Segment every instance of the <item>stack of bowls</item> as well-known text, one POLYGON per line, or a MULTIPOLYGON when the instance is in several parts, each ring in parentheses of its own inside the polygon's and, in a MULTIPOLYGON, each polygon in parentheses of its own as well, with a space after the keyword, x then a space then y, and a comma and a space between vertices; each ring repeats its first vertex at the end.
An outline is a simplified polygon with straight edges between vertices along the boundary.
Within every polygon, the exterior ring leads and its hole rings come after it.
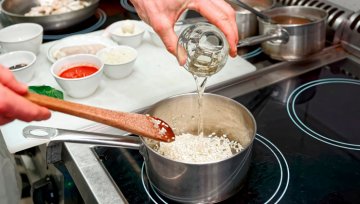
POLYGON ((39 52, 40 46, 42 42, 43 34, 43 28, 41 25, 33 23, 21 23, 13 25, 0 29, 0 47, 1 45, 0 54, 0 64, 5 67, 10 68, 14 75, 17 80, 23 83, 27 83, 33 78, 35 71, 34 64, 36 60, 36 56, 39 52))
POLYGON ((21 23, 19 24, 15 24, 4 28, 0 30, 0 39, 1 51, 3 52, 20 51, 18 50, 25 51, 29 51, 35 54, 39 53, 40 46, 42 42, 43 34, 43 28, 41 25, 33 23, 21 23))

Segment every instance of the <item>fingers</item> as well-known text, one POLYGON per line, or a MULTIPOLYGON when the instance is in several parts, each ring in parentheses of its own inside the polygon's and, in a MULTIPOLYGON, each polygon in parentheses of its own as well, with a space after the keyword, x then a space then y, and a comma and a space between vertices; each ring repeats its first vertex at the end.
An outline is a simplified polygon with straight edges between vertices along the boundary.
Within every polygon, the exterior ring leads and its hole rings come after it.
POLYGON ((229 23, 229 27, 226 27, 229 29, 229 33, 227 35, 225 32, 225 35, 229 41, 230 49, 231 56, 234 57, 237 55, 237 45, 239 40, 238 37, 238 32, 236 20, 236 13, 232 7, 227 3, 224 1, 213 0, 214 4, 218 6, 220 8, 227 14, 229 18, 228 23, 229 23))
POLYGON ((162 1, 135 0, 131 0, 137 11, 141 19, 151 25, 154 30, 159 36, 163 42, 168 51, 172 54, 176 56, 177 42, 178 38, 174 30, 174 26, 175 22, 180 15, 185 9, 185 6, 182 1, 175 0, 175 1, 166 0, 162 1))
POLYGON ((167 23, 165 24, 159 24, 155 26, 154 25, 154 30, 159 36, 163 42, 168 51, 172 54, 176 56, 177 56, 177 45, 178 37, 175 32, 171 23, 167 23))
POLYGON ((15 119, 10 119, 5 117, 0 116, 0 126, 11 122, 15 119))
POLYGON ((18 119, 26 122, 43 120, 48 119, 51 115, 50 111, 45 108, 32 103, 26 99, 12 91, 8 88, 3 86, 0 83, 0 123, 4 124, 5 123, 10 122, 15 119, 18 119))
POLYGON ((138 0, 131 0, 137 11, 140 18, 152 26, 155 32, 159 34, 166 47, 169 52, 178 57, 179 64, 183 64, 185 60, 179 59, 177 51, 177 44, 178 38, 174 31, 174 25, 180 14, 186 9, 194 10, 198 12, 221 30, 227 39, 230 48, 229 52, 231 56, 235 57, 237 54, 238 32, 235 17, 235 12, 231 6, 223 0, 164 0, 160 1, 138 0))
POLYGON ((237 51, 238 35, 236 22, 235 17, 235 12, 229 4, 222 0, 195 0, 190 2, 188 6, 189 9, 192 9, 198 12, 221 30, 224 34, 229 44, 230 50, 229 52, 232 57, 234 57, 237 55, 237 51))
POLYGON ((16 80, 10 70, 0 65, 0 84, 1 84, 7 87, 13 91, 21 95, 23 95, 27 93, 27 86, 17 81, 16 80))

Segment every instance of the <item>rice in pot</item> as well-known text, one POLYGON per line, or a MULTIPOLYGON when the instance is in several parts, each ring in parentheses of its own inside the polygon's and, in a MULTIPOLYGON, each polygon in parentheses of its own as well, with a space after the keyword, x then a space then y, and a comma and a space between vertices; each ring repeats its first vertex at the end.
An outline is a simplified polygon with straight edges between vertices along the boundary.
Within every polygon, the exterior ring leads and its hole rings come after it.
POLYGON ((214 162, 222 160, 228 158, 237 153, 241 151, 243 148, 239 142, 235 141, 230 141, 226 135, 218 136, 213 133, 209 136, 195 135, 187 133, 176 136, 176 140, 170 143, 162 142, 154 146, 154 150, 165 157, 173 160, 188 163, 203 163, 214 162))

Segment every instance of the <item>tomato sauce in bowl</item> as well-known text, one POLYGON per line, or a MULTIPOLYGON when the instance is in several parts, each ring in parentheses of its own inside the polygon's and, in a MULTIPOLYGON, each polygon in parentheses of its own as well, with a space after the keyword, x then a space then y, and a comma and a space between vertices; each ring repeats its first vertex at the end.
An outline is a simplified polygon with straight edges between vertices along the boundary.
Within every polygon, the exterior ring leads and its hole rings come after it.
POLYGON ((92 75, 98 71, 98 68, 94 66, 88 65, 76 65, 66 70, 59 74, 60 77, 64 78, 73 79, 77 78, 81 78, 92 75))
POLYGON ((77 54, 64 57, 54 62, 50 69, 52 75, 60 86, 63 91, 69 96, 75 98, 83 98, 87 97, 91 95, 96 91, 100 84, 103 74, 104 63, 99 58, 94 55, 86 54, 77 54))

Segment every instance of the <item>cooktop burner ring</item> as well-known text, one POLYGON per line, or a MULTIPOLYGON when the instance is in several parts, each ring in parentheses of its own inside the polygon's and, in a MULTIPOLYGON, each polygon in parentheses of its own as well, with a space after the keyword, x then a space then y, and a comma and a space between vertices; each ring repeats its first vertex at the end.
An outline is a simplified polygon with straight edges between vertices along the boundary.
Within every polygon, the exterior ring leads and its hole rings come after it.
POLYGON ((135 13, 136 13, 136 11, 134 7, 130 4, 128 0, 120 0, 120 3, 122 7, 128 11, 135 13))
POLYGON ((313 81, 302 85, 295 89, 290 95, 287 101, 287 111, 290 118, 295 125, 302 131, 308 135, 320 141, 330 145, 346 149, 355 150, 360 150, 360 144, 354 144, 342 142, 337 140, 331 139, 313 130, 301 121, 301 120, 297 114, 295 108, 295 104, 296 100, 301 93, 311 88, 319 85, 334 84, 343 84, 360 85, 360 81, 351 79, 341 78, 330 78, 326 79, 322 79, 313 81))
MULTIPOLYGON (((278 185, 275 191, 266 202, 263 202, 266 204, 271 202, 272 203, 278 203, 283 197, 287 190, 289 184, 290 178, 290 173, 288 164, 284 156, 278 148, 270 141, 264 137, 259 134, 256 134, 255 140, 259 142, 271 151, 275 157, 278 163, 280 171, 280 180, 278 185)), ((151 194, 148 188, 145 184, 145 177, 146 173, 145 168, 145 163, 143 163, 141 170, 141 180, 145 191, 152 202, 157 204, 158 202, 151 194)), ((164 200, 161 195, 158 194, 150 182, 150 185, 152 192, 156 195, 158 200, 163 203, 167 204, 167 201, 164 200)))
POLYGON ((102 9, 98 8, 96 11, 95 16, 98 16, 98 21, 94 24, 82 30, 70 33, 57 35, 51 35, 47 34, 43 35, 43 40, 49 41, 52 40, 58 40, 72 35, 89 33, 98 29, 105 23, 107 19, 107 15, 102 9))

